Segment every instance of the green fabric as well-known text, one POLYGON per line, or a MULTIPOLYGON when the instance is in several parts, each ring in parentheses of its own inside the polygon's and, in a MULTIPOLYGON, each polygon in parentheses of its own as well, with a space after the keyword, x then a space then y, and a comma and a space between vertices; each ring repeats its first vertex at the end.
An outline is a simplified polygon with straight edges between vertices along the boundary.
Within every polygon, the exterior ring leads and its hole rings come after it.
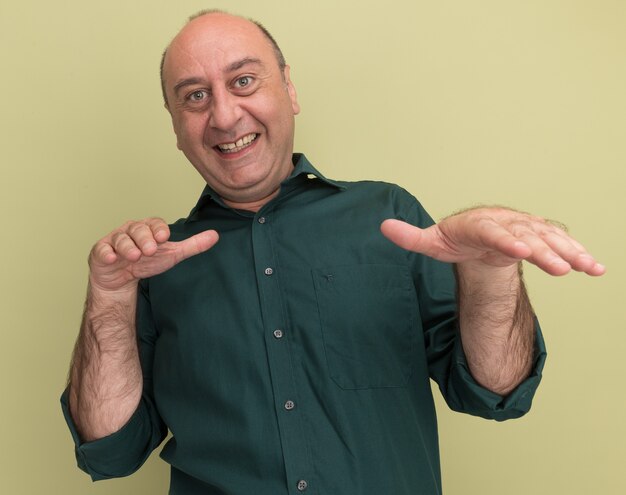
POLYGON ((138 468, 165 436, 165 424, 173 434, 160 455, 172 465, 171 494, 269 495, 306 494, 413 495, 442 493, 436 418, 429 378, 435 379, 451 409, 500 420, 521 416, 529 409, 546 356, 539 328, 533 374, 509 396, 503 398, 480 387, 470 376, 459 341, 456 323, 453 274, 450 266, 399 248, 383 237, 378 227, 385 218, 399 218, 423 227, 433 222, 413 196, 397 186, 378 182, 337 182, 326 179, 301 155, 294 155, 295 172, 283 183, 280 194, 257 213, 228 209, 207 186, 191 215, 170 227, 174 241, 210 228, 219 231, 220 241, 212 250, 186 260, 169 271, 142 282, 138 306, 138 331, 145 386, 142 404, 126 426, 108 438, 81 444, 67 411, 67 394, 62 399, 67 419, 74 436, 79 466, 96 479, 126 475, 138 468))

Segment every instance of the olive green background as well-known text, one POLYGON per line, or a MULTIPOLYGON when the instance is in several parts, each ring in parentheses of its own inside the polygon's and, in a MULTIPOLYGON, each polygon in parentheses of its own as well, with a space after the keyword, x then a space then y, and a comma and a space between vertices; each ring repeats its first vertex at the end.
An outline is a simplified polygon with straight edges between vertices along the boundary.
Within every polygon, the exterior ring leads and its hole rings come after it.
POLYGON ((154 454, 142 470, 129 478, 94 484, 75 467, 71 441, 58 405, 82 309, 87 271, 86 257, 93 242, 127 219, 156 215, 171 220, 187 215, 202 187, 201 179, 176 149, 168 116, 162 107, 157 72, 161 51, 190 14, 202 8, 220 7, 257 18, 266 24, 284 49, 300 99, 296 144, 329 177, 344 179, 372 178, 399 183, 419 197, 435 218, 477 203, 504 204, 560 220, 609 268, 605 277, 594 279, 577 274, 554 279, 528 266, 526 278, 549 345, 549 361, 532 412, 521 420, 501 424, 450 413, 438 395, 444 486, 446 495, 626 494, 623 464, 626 459, 625 395, 626 353, 624 285, 626 126, 626 2, 618 0, 440 1, 214 1, 66 1, 0 0, 0 200, 4 217, 2 239, 0 380, 3 389, 0 410, 0 492, 10 494, 166 494, 169 468, 154 454))

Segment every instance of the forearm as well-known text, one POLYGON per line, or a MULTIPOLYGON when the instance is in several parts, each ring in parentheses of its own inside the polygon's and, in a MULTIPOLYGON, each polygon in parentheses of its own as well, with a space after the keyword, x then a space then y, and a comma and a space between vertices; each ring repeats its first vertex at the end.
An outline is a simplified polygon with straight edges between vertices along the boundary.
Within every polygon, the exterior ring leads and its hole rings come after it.
POLYGON ((96 440, 118 431, 130 418, 138 406, 141 395, 143 382, 138 354, 135 325, 137 287, 117 293, 97 290, 90 284, 81 328, 74 352, 70 372, 69 403, 71 414, 79 433, 84 441, 96 440))
POLYGON ((507 395, 528 376, 531 370, 534 344, 534 315, 525 288, 520 268, 515 265, 506 268, 492 267, 470 262, 456 264, 460 326, 462 343, 471 373, 477 382, 486 388, 501 395, 507 395))

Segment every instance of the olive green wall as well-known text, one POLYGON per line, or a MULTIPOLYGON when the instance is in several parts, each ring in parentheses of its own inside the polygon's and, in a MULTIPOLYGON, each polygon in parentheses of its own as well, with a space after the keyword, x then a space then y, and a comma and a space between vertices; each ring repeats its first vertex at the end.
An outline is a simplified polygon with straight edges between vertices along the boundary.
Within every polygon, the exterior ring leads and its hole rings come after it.
POLYGON ((2 231, 0 378, 3 390, 0 411, 0 492, 10 494, 166 494, 169 469, 155 454, 139 473, 122 480, 93 484, 75 466, 71 441, 58 405, 82 308, 90 245, 125 219, 159 215, 171 220, 187 214, 203 184, 177 149, 166 113, 161 106, 157 69, 161 51, 189 14, 206 7, 220 7, 261 19, 283 45, 301 101, 296 146, 329 176, 344 179, 374 178, 399 183, 417 195, 436 218, 475 203, 500 203, 560 220, 609 267, 607 275, 597 280, 576 274, 555 280, 528 267, 530 291, 551 353, 532 413, 520 421, 499 424, 451 413, 439 399, 444 488, 447 495, 626 494, 623 463, 626 458, 625 396, 626 356, 624 281, 626 145, 626 2, 618 0, 440 1, 229 0, 212 2, 147 0, 50 2, 29 0, 0 0, 0 200, 5 219, 2 231))

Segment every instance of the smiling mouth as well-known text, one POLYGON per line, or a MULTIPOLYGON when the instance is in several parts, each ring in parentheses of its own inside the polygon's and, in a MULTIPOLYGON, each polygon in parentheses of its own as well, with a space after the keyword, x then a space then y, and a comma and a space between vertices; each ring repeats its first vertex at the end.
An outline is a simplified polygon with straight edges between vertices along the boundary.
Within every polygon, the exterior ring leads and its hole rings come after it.
POLYGON ((235 142, 231 143, 227 143, 219 144, 215 147, 219 152, 229 154, 238 152, 244 149, 249 146, 255 141, 258 136, 259 135, 255 133, 251 133, 241 138, 235 142))

